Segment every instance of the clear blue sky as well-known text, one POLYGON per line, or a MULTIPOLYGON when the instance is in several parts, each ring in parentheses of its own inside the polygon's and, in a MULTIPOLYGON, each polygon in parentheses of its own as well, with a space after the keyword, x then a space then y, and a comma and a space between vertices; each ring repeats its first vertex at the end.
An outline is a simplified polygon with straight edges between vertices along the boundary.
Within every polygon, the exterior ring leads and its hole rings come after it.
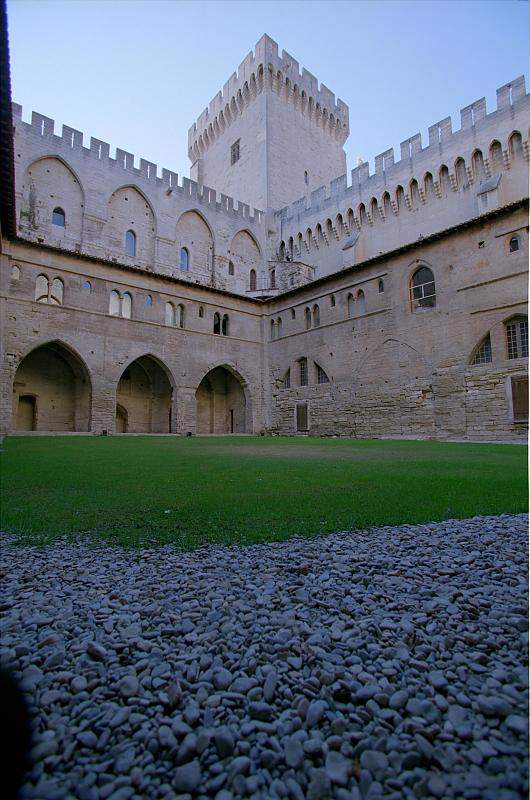
POLYGON ((360 155, 373 164, 373 157, 392 145, 399 154, 399 142, 419 131, 426 143, 428 126, 451 113, 454 128, 460 128, 459 109, 485 95, 489 111, 495 108, 495 89, 527 71, 529 3, 519 0, 458 2, 336 1, 315 2, 196 0, 149 0, 10 0, 8 4, 13 92, 13 99, 24 106, 24 120, 33 109, 84 132, 87 147, 91 134, 110 143, 112 155, 116 146, 188 176, 187 130, 265 31, 349 106, 351 134, 346 146, 349 170, 360 155))

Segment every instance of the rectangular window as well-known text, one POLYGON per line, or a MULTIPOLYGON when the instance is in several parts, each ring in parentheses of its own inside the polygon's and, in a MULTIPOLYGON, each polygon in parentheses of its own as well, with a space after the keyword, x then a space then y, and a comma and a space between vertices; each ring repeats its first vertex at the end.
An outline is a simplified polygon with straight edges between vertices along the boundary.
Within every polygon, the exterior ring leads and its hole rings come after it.
POLYGON ((239 160, 240 156, 240 139, 239 139, 231 145, 231 165, 233 165, 239 160))
POLYGON ((307 403, 301 403, 296 405, 296 427, 297 431, 308 431, 308 414, 307 403))
POLYGON ((513 377, 511 380, 513 413, 513 420, 515 423, 528 422, 528 404, 529 400, 528 391, 528 377, 513 377))
POLYGON ((299 361, 300 377, 300 386, 307 386, 308 384, 307 362, 306 358, 299 361))
POLYGON ((507 336, 508 356, 509 359, 528 357, 528 340, 527 319, 519 319, 509 323, 506 327, 507 336))

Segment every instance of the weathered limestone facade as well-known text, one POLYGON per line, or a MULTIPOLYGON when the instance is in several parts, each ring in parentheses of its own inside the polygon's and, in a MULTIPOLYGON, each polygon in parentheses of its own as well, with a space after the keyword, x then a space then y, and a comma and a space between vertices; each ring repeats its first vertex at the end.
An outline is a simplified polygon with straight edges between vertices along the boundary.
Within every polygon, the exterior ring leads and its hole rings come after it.
POLYGON ((2 242, 0 279, 1 371, 0 421, 2 430, 168 433, 278 432, 367 437, 445 438, 517 441, 527 433, 528 118, 529 102, 522 77, 497 90, 497 109, 488 114, 482 99, 461 110, 461 129, 453 132, 449 117, 429 128, 429 144, 423 148, 419 133, 402 143, 398 162, 391 149, 376 158, 373 176, 366 163, 354 168, 348 185, 343 146, 349 131, 347 107, 265 35, 188 132, 192 181, 134 156, 94 138, 84 147, 82 133, 67 126, 56 136, 53 120, 36 113, 25 123, 20 106, 14 106, 15 183, 18 236, 2 242))

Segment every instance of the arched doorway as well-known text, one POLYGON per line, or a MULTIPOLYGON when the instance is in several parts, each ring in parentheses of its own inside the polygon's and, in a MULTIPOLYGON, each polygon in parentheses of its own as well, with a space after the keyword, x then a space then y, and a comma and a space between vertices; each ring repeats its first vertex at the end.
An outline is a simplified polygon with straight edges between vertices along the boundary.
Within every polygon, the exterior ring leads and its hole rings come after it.
POLYGON ((158 361, 150 356, 143 356, 132 362, 124 371, 118 383, 116 395, 116 433, 171 433, 171 410, 173 389, 168 374, 158 361))
POLYGON ((90 430, 91 384, 87 369, 79 357, 66 346, 59 342, 51 342, 36 348, 23 358, 17 369, 13 384, 13 413, 15 431, 48 431, 77 432, 90 430))
POLYGON ((126 433, 128 428, 128 416, 127 412, 125 408, 119 404, 117 404, 116 409, 116 433, 126 433))
POLYGON ((203 378, 196 391, 196 403, 197 433, 245 433, 251 426, 251 419, 250 410, 244 386, 241 380, 225 367, 220 366, 213 369, 203 378))

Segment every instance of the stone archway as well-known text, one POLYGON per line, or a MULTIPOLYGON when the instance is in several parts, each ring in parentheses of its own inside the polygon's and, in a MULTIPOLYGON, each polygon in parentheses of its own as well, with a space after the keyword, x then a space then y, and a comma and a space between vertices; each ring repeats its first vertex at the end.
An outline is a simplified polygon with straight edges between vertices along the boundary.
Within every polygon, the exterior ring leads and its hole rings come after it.
POLYGON ((172 408, 173 386, 167 371, 153 356, 145 355, 135 360, 125 368, 118 383, 116 395, 116 433, 172 433, 172 408))
POLYGON ((87 368, 78 355, 60 342, 55 341, 38 346, 22 359, 17 369, 13 384, 13 408, 14 430, 21 431, 79 432, 90 430, 91 397, 91 383, 87 368))
POLYGON ((228 367, 220 366, 211 370, 201 381, 196 391, 196 429, 197 433, 223 434, 247 432, 252 426, 251 420, 250 405, 244 383, 228 367))

